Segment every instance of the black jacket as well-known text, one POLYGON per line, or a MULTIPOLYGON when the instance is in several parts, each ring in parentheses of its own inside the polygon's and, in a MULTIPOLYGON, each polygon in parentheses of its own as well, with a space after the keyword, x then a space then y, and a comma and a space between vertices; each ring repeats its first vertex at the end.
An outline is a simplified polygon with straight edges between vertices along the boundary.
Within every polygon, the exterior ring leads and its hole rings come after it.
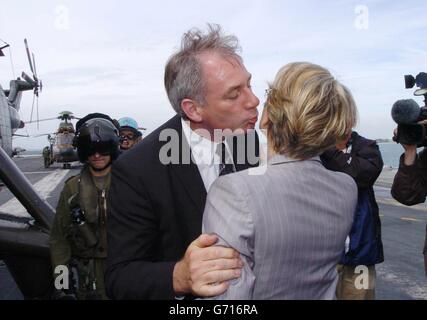
MULTIPOLYGON (((425 147, 417 156, 414 164, 410 166, 406 166, 404 163, 404 154, 401 155, 399 168, 394 179, 391 191, 392 196, 401 203, 409 206, 425 202, 427 194, 427 150, 425 147)), ((423 254, 424 252, 425 272, 427 277, 427 224, 426 226, 426 233, 423 254)))
POLYGON ((374 183, 382 171, 383 163, 381 153, 378 146, 374 140, 370 140, 360 136, 356 132, 352 132, 348 145, 352 149, 348 154, 334 148, 327 151, 320 157, 325 167, 331 170, 343 172, 349 174, 355 181, 358 187, 358 202, 352 227, 350 234, 350 250, 341 258, 341 263, 352 265, 373 265, 384 261, 383 250, 383 246, 381 238, 381 222, 379 216, 379 211, 373 188, 374 183))
POLYGON ((427 194, 427 150, 423 149, 417 156, 414 164, 410 166, 406 166, 404 163, 404 154, 401 155, 399 168, 394 179, 391 191, 393 197, 401 203, 409 206, 425 202, 427 194))
MULTIPOLYGON (((159 159, 160 152, 165 152, 171 145, 169 141, 162 141, 161 132, 173 134, 183 150, 182 154, 191 154, 186 138, 182 139, 182 126, 180 117, 175 116, 148 136, 133 148, 122 155, 113 165, 108 209, 108 252, 106 276, 107 293, 111 299, 171 299, 175 297, 172 278, 174 266, 183 256, 189 244, 201 234, 202 219, 206 198, 206 191, 196 163, 163 165, 159 159)), ((237 171, 250 167, 246 165, 237 166, 237 171)))

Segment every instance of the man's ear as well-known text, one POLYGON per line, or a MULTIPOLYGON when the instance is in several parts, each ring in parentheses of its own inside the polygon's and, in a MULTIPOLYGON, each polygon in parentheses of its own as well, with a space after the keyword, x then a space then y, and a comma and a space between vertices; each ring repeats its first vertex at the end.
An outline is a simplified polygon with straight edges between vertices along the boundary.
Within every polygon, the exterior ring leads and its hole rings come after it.
POLYGON ((201 106, 195 101, 191 99, 183 99, 181 103, 181 108, 189 120, 193 122, 198 123, 202 122, 202 116, 200 112, 200 110, 201 106))

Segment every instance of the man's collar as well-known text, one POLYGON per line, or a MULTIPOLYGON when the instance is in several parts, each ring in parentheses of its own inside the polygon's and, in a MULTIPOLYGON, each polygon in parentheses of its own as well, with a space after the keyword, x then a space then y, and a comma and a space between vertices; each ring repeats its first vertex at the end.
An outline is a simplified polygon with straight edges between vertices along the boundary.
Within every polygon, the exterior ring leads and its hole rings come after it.
POLYGON ((181 119, 183 134, 191 148, 194 159, 197 164, 211 164, 214 159, 215 155, 215 151, 219 143, 212 141, 200 135, 196 132, 192 130, 190 126, 188 121, 181 119))

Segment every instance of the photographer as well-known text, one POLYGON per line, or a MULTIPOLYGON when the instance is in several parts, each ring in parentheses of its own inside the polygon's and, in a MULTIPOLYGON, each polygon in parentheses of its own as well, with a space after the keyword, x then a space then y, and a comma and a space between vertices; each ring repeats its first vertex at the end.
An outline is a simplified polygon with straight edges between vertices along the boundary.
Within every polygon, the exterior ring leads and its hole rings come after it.
MULTIPOLYGON (((417 204, 422 203, 426 200, 427 192, 427 152, 425 147, 418 155, 417 152, 417 145, 409 145, 401 144, 405 150, 400 159, 399 168, 395 176, 391 191, 393 197, 402 204, 410 206, 417 204)), ((426 227, 426 238, 423 252, 424 254, 425 267, 426 277, 427 275, 427 225, 426 227)), ((427 124, 427 120, 423 120, 421 124, 427 124)), ((398 133, 395 129, 395 135, 398 133)))
POLYGON ((55 269, 59 266, 67 268, 69 275, 73 275, 68 287, 62 288, 57 287, 57 298, 66 299, 75 298, 84 300, 97 299, 107 299, 104 282, 104 265, 107 254, 106 223, 106 198, 109 190, 111 165, 119 153, 119 126, 109 117, 103 114, 96 113, 87 115, 76 124, 77 133, 73 144, 77 148, 79 159, 84 165, 80 173, 67 180, 60 196, 50 237, 51 260, 54 271, 55 285, 60 284, 59 278, 61 274, 55 273, 55 269))
POLYGON ((339 276, 336 293, 338 300, 375 300, 375 282, 376 276, 375 265, 384 261, 383 248, 381 237, 381 225, 378 206, 375 197, 373 186, 383 167, 383 160, 378 146, 374 140, 366 139, 354 131, 347 139, 336 144, 336 146, 324 152, 321 156, 322 162, 327 169, 346 173, 352 177, 358 186, 358 200, 351 230, 346 242, 344 251, 337 269, 339 276), (356 268, 363 265, 367 267, 369 278, 369 284, 367 289, 356 288, 355 281, 358 275, 356 268))

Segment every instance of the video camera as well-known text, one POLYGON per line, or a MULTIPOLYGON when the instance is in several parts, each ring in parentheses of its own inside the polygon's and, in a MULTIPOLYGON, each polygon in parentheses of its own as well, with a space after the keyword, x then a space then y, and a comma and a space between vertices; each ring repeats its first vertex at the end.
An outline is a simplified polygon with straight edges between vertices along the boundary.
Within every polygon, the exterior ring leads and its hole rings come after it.
POLYGON ((416 145, 419 147, 427 147, 427 141, 426 137, 427 133, 427 125, 417 123, 423 120, 427 120, 427 73, 421 71, 415 78, 411 75, 404 75, 406 89, 412 88, 416 85, 419 89, 415 90, 414 95, 419 96, 423 95, 425 99, 424 100, 425 106, 421 107, 412 99, 403 100, 399 100, 394 103, 391 112, 392 118, 398 125, 397 136, 393 137, 393 140, 401 144, 416 145))

